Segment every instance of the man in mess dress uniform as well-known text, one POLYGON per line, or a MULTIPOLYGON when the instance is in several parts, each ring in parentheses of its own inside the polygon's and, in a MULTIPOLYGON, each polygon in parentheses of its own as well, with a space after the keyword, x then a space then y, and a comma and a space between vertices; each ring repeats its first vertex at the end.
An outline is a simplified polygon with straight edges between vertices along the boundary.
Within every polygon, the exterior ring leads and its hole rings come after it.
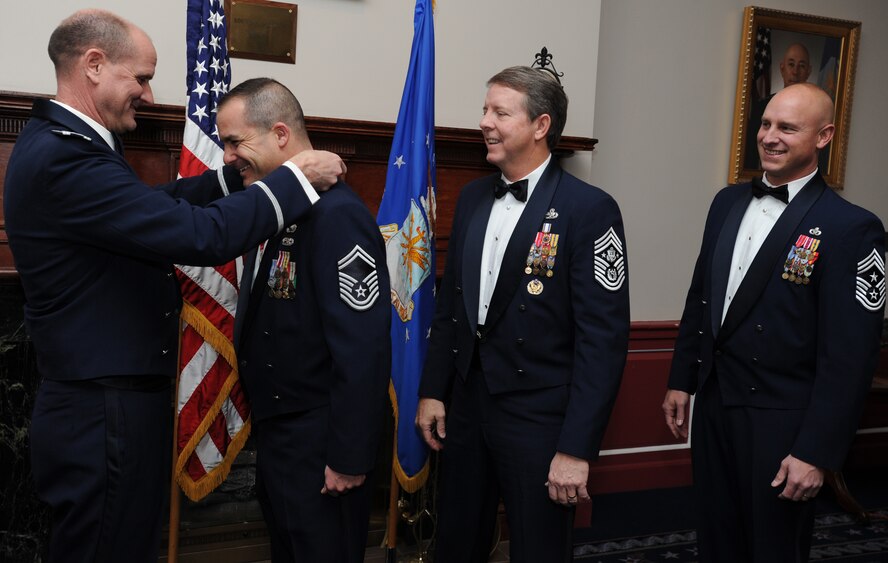
POLYGON ((626 357, 629 323, 629 299, 623 224, 618 205, 608 194, 566 173, 552 156, 566 121, 568 98, 550 71, 513 66, 490 79, 480 126, 488 151, 487 160, 501 171, 465 185, 457 204, 421 388, 416 422, 430 447, 441 452, 441 483, 435 560, 448 563, 487 562, 500 496, 504 501, 510 532, 510 561, 533 563, 569 561, 572 555, 571 534, 576 502, 590 498, 586 487, 590 461, 596 459, 620 381, 626 357))
POLYGON ((717 193, 706 221, 701 248, 684 309, 663 408, 667 425, 676 437, 687 437, 690 394, 696 393, 692 431, 693 474, 698 500, 698 542, 701 560, 713 563, 808 561, 814 517, 814 498, 821 489, 826 471, 840 470, 855 434, 877 361, 885 301, 884 228, 875 215, 842 199, 825 184, 818 169, 818 154, 834 137, 833 104, 827 93, 812 84, 796 84, 779 91, 767 105, 756 140, 765 175, 748 183, 730 186, 717 193))

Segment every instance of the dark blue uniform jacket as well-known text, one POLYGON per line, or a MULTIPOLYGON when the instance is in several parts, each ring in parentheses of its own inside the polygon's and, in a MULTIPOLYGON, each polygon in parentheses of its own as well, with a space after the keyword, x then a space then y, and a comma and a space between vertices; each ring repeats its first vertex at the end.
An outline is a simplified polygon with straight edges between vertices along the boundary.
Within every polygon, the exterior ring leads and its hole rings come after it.
POLYGON ((9 242, 25 293, 25 322, 37 353, 39 371, 45 379, 74 380, 110 376, 175 375, 180 296, 172 264, 212 265, 226 262, 295 221, 310 209, 310 203, 291 170, 280 168, 264 179, 268 193, 255 185, 219 200, 223 180, 233 189, 242 189, 238 172, 228 168, 154 188, 142 183, 122 155, 112 150, 94 130, 69 111, 47 100, 36 101, 31 119, 20 134, 9 161, 5 182, 4 209, 9 242))
POLYGON ((725 318, 721 320, 734 245, 739 225, 752 197, 749 183, 729 186, 717 194, 710 209, 699 254, 681 322, 668 387, 692 393, 700 389, 709 375, 715 370, 724 405, 782 409, 805 409, 805 420, 790 453, 794 456, 815 466, 839 470, 853 438, 876 365, 883 320, 884 294, 884 229, 875 215, 838 197, 818 174, 793 198, 762 245, 738 289, 725 318), (785 265, 801 236, 818 240, 818 255, 806 284, 784 279, 785 265))

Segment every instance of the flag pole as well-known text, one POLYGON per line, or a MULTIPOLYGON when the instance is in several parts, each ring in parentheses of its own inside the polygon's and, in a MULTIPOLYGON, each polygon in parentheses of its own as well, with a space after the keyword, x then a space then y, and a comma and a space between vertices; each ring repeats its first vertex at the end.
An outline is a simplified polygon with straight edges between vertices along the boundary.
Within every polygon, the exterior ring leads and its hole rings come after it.
MULTIPOLYGON (((175 477, 175 473, 171 477, 170 509, 168 547, 167 560, 170 563, 176 563, 178 556, 178 548, 180 515, 181 495, 175 477)), ((175 458, 172 466, 175 468, 175 458)))
POLYGON ((398 499, 400 488, 395 469, 397 457, 397 419, 394 419, 393 430, 393 446, 392 465, 389 504, 389 509, 386 532, 386 563, 397 563, 397 527, 399 512, 398 505, 398 499))
MULTIPOLYGON (((173 410, 174 420, 172 438, 172 446, 170 483, 170 507, 168 529, 168 539, 167 562, 174 563, 178 562, 178 548, 180 517, 181 495, 176 479, 176 469, 178 453, 177 441, 179 420, 178 411, 178 395, 179 379, 177 375, 173 403, 173 410)), ((176 365, 179 366, 181 353, 181 340, 184 327, 180 324, 179 350, 176 365)))
POLYGON ((392 323, 392 378, 389 389, 394 415, 392 469, 388 516, 386 526, 387 563, 397 563, 398 519, 408 520, 398 505, 402 478, 405 491, 415 492, 427 476, 420 458, 428 458, 427 447, 416 431, 399 433, 398 426, 404 424, 413 427, 421 369, 427 345, 422 338, 428 334, 433 314, 435 264, 433 238, 435 203, 433 182, 423 180, 434 176, 434 35, 433 0, 415 0, 411 52, 386 172, 385 190, 376 216, 388 247, 395 247, 389 255, 392 283, 392 302, 395 307, 392 323), (410 331, 422 336, 410 341, 410 331), (404 443, 399 443, 400 434, 404 436, 404 443), (403 343, 397 338, 404 333, 403 343))

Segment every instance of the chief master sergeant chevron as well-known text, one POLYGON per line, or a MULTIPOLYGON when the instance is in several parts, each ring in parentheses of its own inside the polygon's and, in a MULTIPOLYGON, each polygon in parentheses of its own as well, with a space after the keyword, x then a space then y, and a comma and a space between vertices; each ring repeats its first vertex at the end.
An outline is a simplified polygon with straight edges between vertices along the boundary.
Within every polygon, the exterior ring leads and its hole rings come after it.
POLYGON ((67 18, 54 31, 47 46, 57 74, 56 99, 38 101, 10 156, 5 183, 4 209, 9 242, 25 294, 25 323, 36 352, 41 379, 30 431, 32 464, 37 494, 52 506, 53 524, 49 561, 156 561, 171 448, 171 380, 176 370, 178 314, 181 300, 171 263, 208 265, 224 263, 302 219, 319 197, 306 178, 324 190, 345 170, 340 158, 329 153, 309 152, 298 155, 245 190, 237 170, 229 167, 156 188, 143 184, 122 155, 118 134, 135 129, 135 110, 154 101, 149 83, 155 73, 156 51, 143 30, 109 12, 84 9, 67 18), (219 199, 223 182, 238 193, 219 199))

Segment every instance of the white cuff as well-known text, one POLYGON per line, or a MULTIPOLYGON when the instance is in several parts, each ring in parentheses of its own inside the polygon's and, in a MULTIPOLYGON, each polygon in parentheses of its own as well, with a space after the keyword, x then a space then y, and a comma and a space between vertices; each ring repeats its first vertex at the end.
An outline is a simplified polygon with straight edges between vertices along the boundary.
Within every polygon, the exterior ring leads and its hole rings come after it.
POLYGON ((311 204, 313 204, 319 200, 319 196, 301 170, 292 162, 288 160, 283 163, 283 166, 287 167, 293 172, 303 189, 311 204))

